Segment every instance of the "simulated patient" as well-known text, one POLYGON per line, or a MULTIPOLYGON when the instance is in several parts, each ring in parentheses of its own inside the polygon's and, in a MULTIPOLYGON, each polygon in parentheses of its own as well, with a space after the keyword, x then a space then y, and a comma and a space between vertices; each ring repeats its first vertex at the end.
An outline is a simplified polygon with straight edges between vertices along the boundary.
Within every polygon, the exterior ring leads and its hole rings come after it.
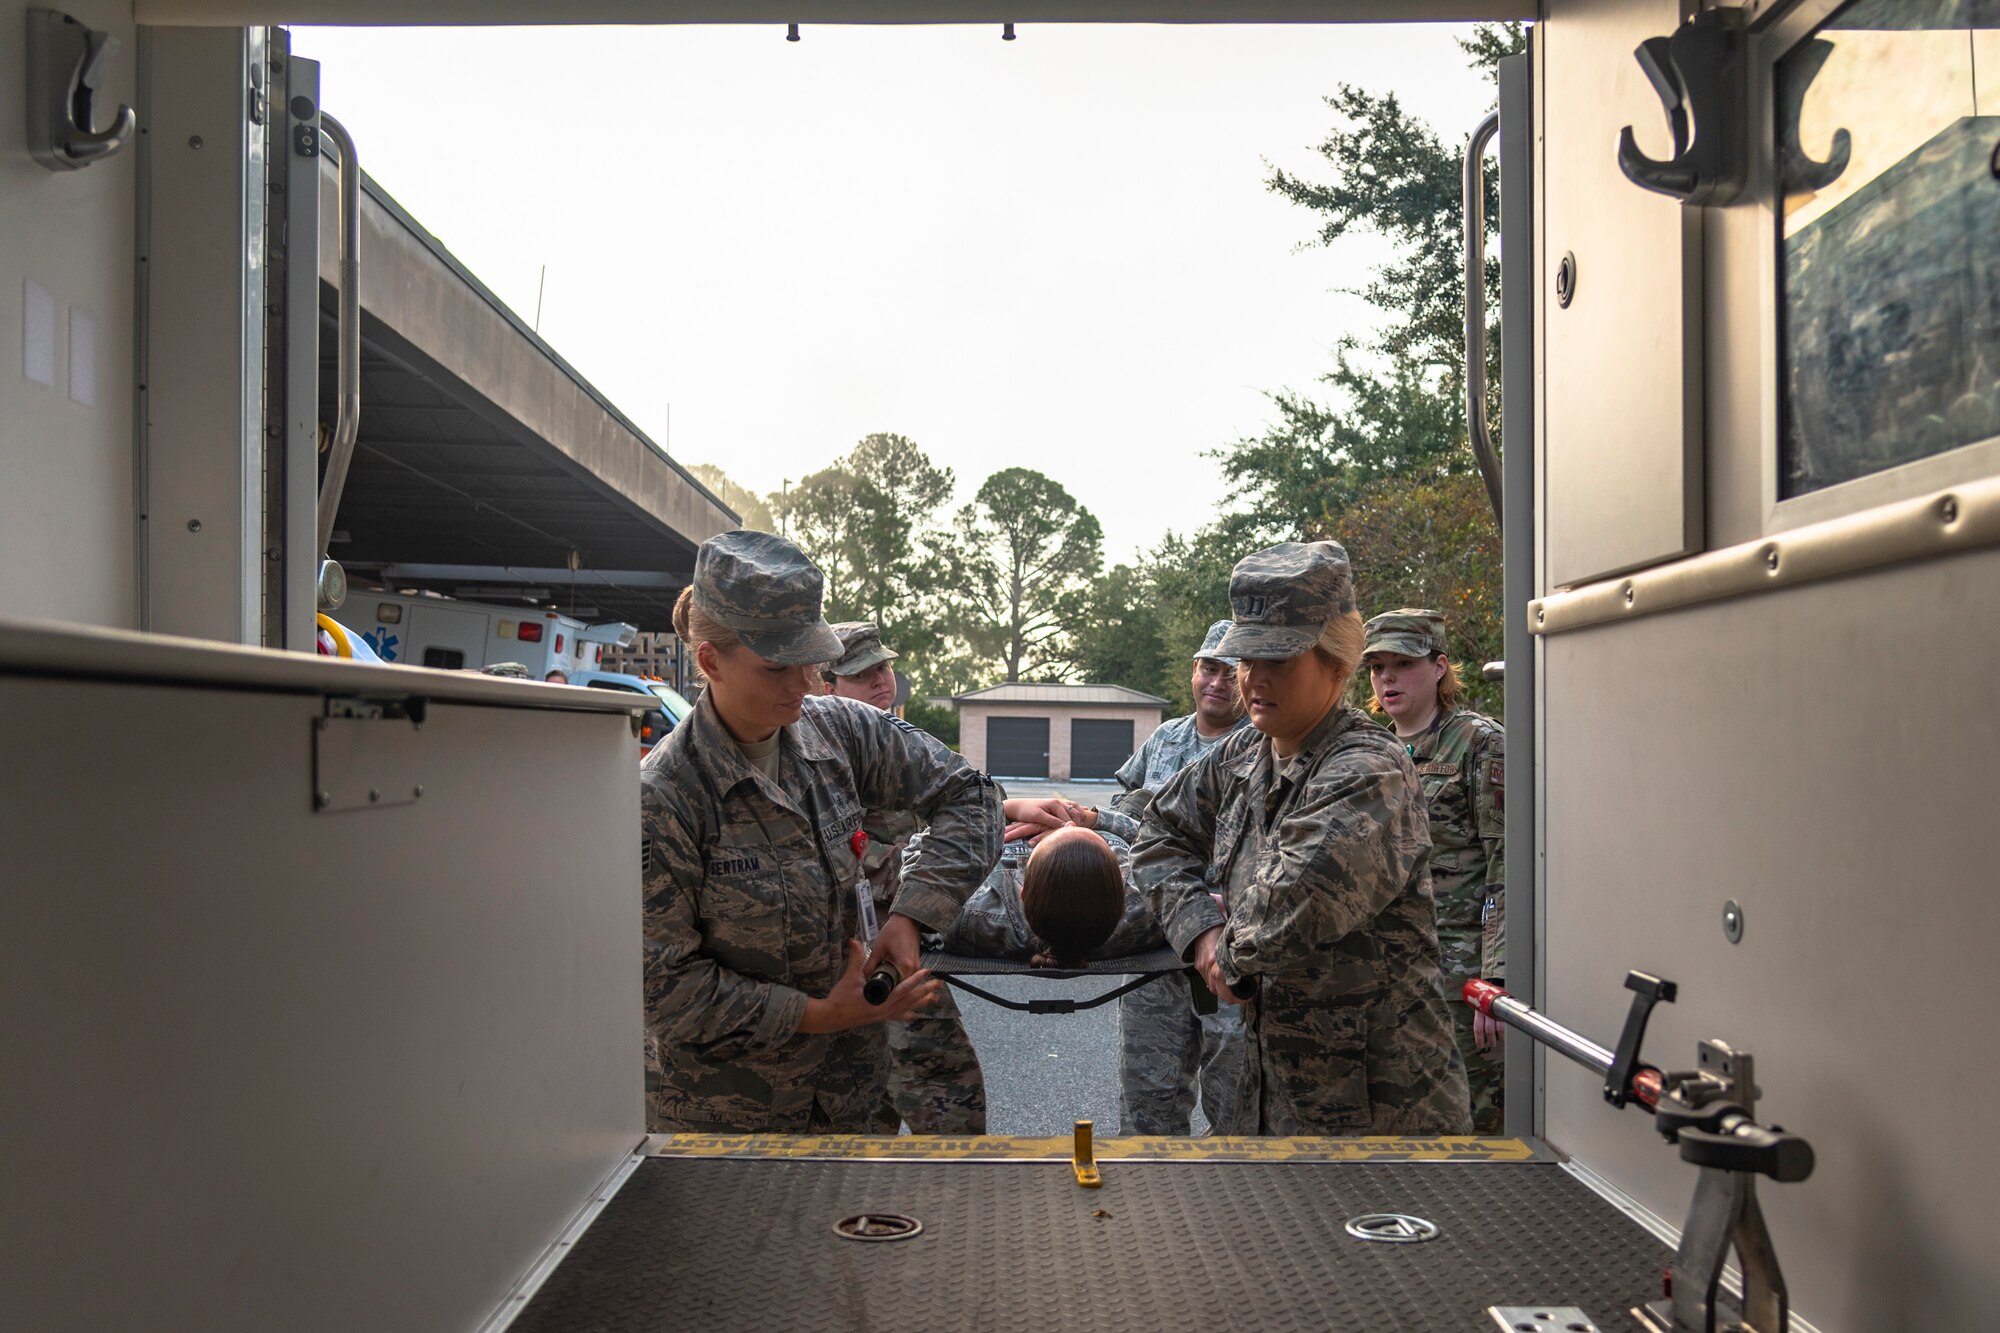
MULTIPOLYGON (((1000 861, 940 939, 945 953, 1026 961, 1037 967, 1078 968, 1092 960, 1124 957, 1163 947, 1164 937, 1142 895, 1130 884, 1128 847, 1123 840, 1079 827, 1064 827, 1033 839, 1006 843, 1000 861)), ((922 856, 921 838, 910 850, 911 857, 922 856)))

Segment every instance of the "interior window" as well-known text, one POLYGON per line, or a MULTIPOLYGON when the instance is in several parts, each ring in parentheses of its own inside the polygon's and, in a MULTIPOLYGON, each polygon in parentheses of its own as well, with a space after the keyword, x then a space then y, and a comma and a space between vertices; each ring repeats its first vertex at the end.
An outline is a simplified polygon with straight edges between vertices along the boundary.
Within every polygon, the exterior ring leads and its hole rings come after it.
POLYGON ((1776 153, 1781 191, 1779 223, 1779 495, 1786 499, 2000 435, 2000 167, 2000 0, 1857 0, 1838 9, 1775 66, 1776 153))

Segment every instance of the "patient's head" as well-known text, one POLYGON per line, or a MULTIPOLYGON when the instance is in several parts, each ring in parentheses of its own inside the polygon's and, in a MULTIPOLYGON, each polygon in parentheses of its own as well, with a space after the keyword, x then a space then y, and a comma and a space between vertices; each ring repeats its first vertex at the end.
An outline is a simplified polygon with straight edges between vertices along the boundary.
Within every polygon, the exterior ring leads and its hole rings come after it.
POLYGON ((1022 905, 1029 928, 1046 949, 1032 960, 1036 966, 1081 967, 1088 953, 1105 942, 1116 928, 1123 914, 1125 891, 1119 859, 1108 844, 1095 832, 1071 825, 1040 838, 1026 864, 1022 888, 1022 905))

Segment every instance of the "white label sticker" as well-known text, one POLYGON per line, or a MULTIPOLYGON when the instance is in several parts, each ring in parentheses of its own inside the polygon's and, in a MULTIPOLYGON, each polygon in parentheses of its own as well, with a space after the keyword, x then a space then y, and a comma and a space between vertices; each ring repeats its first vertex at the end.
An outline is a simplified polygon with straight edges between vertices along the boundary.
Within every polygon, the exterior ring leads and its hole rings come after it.
POLYGON ((866 877, 861 877, 856 881, 856 891, 862 929, 862 941, 864 946, 872 948, 878 931, 877 919, 873 899, 872 887, 866 877))

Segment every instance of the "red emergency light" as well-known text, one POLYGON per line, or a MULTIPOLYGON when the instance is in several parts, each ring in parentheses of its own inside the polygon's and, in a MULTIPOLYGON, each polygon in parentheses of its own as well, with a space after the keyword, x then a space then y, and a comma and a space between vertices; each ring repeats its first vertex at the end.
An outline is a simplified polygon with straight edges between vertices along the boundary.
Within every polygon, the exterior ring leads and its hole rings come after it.
POLYGON ((518 638, 523 641, 532 642, 541 642, 543 634, 543 626, 539 622, 524 621, 519 625, 518 638))

